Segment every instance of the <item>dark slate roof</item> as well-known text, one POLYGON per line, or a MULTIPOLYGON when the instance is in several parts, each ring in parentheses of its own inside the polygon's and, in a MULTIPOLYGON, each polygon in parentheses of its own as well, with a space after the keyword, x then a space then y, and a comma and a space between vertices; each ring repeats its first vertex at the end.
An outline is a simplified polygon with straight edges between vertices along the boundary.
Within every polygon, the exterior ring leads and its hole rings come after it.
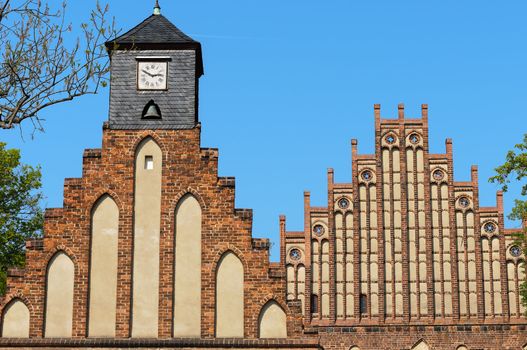
POLYGON ((153 50, 157 49, 161 50, 180 49, 195 49, 197 57, 197 72, 200 77, 203 73, 203 66, 202 59, 201 44, 185 34, 171 22, 167 18, 162 15, 151 15, 138 25, 129 31, 118 37, 106 43, 106 47, 110 53, 114 50, 124 49, 153 50))
POLYGON ((150 43, 179 44, 188 43, 198 43, 185 34, 166 18, 162 15, 152 15, 134 28, 114 40, 117 44, 150 43))

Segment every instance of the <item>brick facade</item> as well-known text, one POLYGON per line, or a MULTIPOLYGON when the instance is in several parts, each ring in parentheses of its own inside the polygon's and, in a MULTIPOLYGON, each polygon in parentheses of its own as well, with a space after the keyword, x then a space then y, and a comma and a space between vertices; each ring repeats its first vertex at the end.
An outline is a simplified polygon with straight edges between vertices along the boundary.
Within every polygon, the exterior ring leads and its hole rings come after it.
POLYGON ((284 299, 285 274, 283 266, 269 263, 269 241, 265 239, 255 239, 251 238, 252 220, 252 211, 234 208, 235 182, 233 178, 223 178, 217 176, 218 150, 200 148, 200 127, 191 130, 129 131, 104 129, 103 148, 98 150, 87 150, 84 155, 82 179, 66 179, 64 208, 46 210, 45 237, 27 243, 27 265, 24 273, 10 274, 4 305, 17 297, 24 298, 31 311, 31 337, 43 337, 46 270, 49 260, 59 251, 65 251, 75 264, 75 285, 73 338, 84 338, 87 334, 86 326, 88 302, 90 235, 90 213, 94 204, 103 195, 108 194, 117 202, 121 213, 119 220, 117 338, 130 337, 130 318, 132 247, 133 182, 135 150, 140 141, 151 136, 161 147, 164 155, 162 213, 160 275, 159 338, 170 338, 172 325, 172 284, 174 213, 177 202, 189 192, 199 199, 203 209, 202 266, 202 338, 214 338, 215 272, 217 262, 225 251, 233 251, 241 260, 244 266, 245 278, 246 313, 245 334, 247 338, 257 338, 257 321, 261 308, 267 301, 275 298, 288 313, 288 322, 292 337, 298 337, 301 329, 298 307, 293 302, 289 308, 284 299))
MULTIPOLYGON (((496 208, 479 208, 477 168, 473 168, 471 182, 454 181, 452 143, 447 139, 445 154, 435 155, 428 152, 428 108, 424 105, 421 119, 405 119, 403 105, 399 107, 399 119, 381 119, 379 105, 375 106, 375 155, 358 155, 358 141, 352 140, 352 182, 347 184, 334 183, 333 169, 328 171, 328 207, 311 207, 309 191, 304 194, 305 230, 298 232, 287 231, 285 217, 280 217, 280 263, 269 263, 269 240, 252 238, 252 210, 235 208, 235 179, 218 176, 218 149, 200 148, 200 123, 191 126, 197 112, 197 83, 202 70, 192 66, 201 62, 201 51, 183 66, 180 77, 190 88, 156 101, 186 115, 183 123, 177 117, 168 122, 137 119, 140 110, 146 101, 164 93, 133 90, 135 60, 131 55, 160 54, 159 46, 140 43, 142 52, 122 52, 112 63, 112 83, 112 115, 103 128, 102 148, 84 151, 82 178, 65 180, 63 208, 46 209, 44 238, 27 241, 27 268, 9 270, 7 294, 0 300, 3 327, 11 304, 20 301, 29 311, 29 338, 0 338, 0 348, 146 348, 223 349, 227 348, 312 349, 524 349, 527 344, 527 323, 520 311, 518 285, 522 277, 519 267, 524 258, 512 251, 511 231, 504 228, 502 194, 498 192, 496 208), (134 263, 134 200, 137 147, 146 139, 153 139, 162 153, 159 259, 159 285, 155 287, 159 296, 157 336, 148 339, 132 337, 134 263), (201 208, 201 328, 199 338, 174 338, 175 213, 179 202, 188 195, 194 196, 201 208), (94 208, 104 196, 110 197, 118 207, 117 282, 115 336, 108 338, 89 338, 90 292, 90 273, 94 208), (226 252, 233 252, 243 265, 244 297, 243 338, 216 338, 216 284, 219 261, 226 252), (45 333, 48 272, 51 260, 60 252, 66 254, 74 265, 71 338, 48 338, 45 333), (275 301, 286 314, 287 338, 259 339, 261 311, 269 301, 275 301), (119 109, 123 102, 128 109, 119 109)), ((162 52, 176 57, 189 48, 176 41, 175 46, 163 45, 162 52)), ((150 18, 140 26, 159 22, 158 18, 150 18)), ((191 40, 177 30, 177 40, 191 40)), ((196 51, 199 44, 191 41, 196 51)))
POLYGON ((516 267, 516 261, 523 261, 523 255, 511 258, 514 230, 504 229, 503 195, 498 191, 496 207, 479 207, 477 166, 472 166, 470 182, 459 182, 454 180, 452 140, 446 140, 446 154, 430 154, 428 150, 428 106, 423 104, 421 119, 407 119, 404 115, 404 106, 399 104, 398 119, 381 119, 380 105, 375 105, 375 155, 359 155, 357 140, 352 140, 352 183, 334 183, 333 169, 328 169, 328 206, 323 208, 310 206, 309 192, 305 192, 305 232, 286 231, 286 217, 281 217, 282 252, 287 269, 297 271, 299 266, 305 266, 305 280, 299 280, 298 274, 288 273, 288 300, 303 299, 305 328, 316 330, 324 347, 344 348, 354 345, 362 349, 410 349, 422 339, 433 349, 455 349, 460 345, 478 349, 510 348, 521 349, 527 344, 526 321, 520 306, 510 307, 509 301, 519 301, 518 287, 514 285, 521 276, 516 267), (287 253, 299 248, 304 254, 295 262, 287 253), (325 288, 324 266, 329 263, 329 288, 325 288), (306 293, 298 293, 298 286, 304 284, 306 293), (329 250, 329 261, 324 261, 324 250, 329 250), (398 231, 401 245, 394 244, 398 231), (317 226, 323 226, 324 233, 320 234, 317 226), (388 154, 396 154, 395 158, 386 159, 388 154))

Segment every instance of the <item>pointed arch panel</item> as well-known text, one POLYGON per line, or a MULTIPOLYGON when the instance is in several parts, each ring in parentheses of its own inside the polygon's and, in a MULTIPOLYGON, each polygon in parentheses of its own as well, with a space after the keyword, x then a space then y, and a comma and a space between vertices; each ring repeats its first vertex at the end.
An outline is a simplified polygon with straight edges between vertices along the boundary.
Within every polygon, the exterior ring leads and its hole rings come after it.
POLYGON ((259 338, 287 338, 287 324, 286 315, 284 311, 279 304, 275 301, 271 299, 262 309, 259 319, 259 338))
POLYGON ((158 337, 159 275, 159 255, 160 233, 161 199, 162 151, 156 142, 150 137, 142 141, 137 148, 135 162, 134 225, 133 300, 132 311, 132 337, 158 337))
POLYGON ((54 255, 49 263, 47 273, 46 307, 45 330, 45 337, 52 338, 68 338, 72 336, 73 303, 74 287, 74 266, 73 262, 67 254, 61 251, 54 255))
POLYGON ((232 252, 226 252, 218 263, 216 279, 216 336, 231 338, 244 336, 244 274, 243 265, 239 258, 232 252))
POLYGON ((7 338, 29 338, 30 316, 29 310, 22 300, 16 299, 11 301, 5 309, 3 314, 2 331, 2 337, 7 338))
POLYGON ((175 283, 174 290, 174 317, 173 332, 175 337, 200 337, 201 333, 201 221, 202 211, 199 202, 191 195, 187 195, 181 199, 176 208, 174 269, 175 273, 174 279, 175 283))
POLYGON ((119 210, 113 199, 109 196, 105 195, 97 202, 92 211, 91 261, 90 262, 90 297, 89 320, 89 337, 115 337, 117 282, 118 240, 119 216, 119 210))

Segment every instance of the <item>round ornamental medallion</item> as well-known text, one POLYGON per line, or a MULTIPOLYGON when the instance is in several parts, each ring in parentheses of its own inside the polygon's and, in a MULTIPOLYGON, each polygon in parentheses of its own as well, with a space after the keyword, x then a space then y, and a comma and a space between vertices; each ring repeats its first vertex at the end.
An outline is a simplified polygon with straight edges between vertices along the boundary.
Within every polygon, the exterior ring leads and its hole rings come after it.
POLYGON ((415 134, 411 134, 409 138, 410 142, 414 145, 419 143, 420 139, 419 135, 418 135, 414 133, 415 134))
POLYGON ((522 253, 522 251, 520 247, 516 245, 513 245, 510 249, 510 254, 514 257, 519 257, 522 253))
POLYGON ((373 175, 371 171, 367 170, 361 173, 361 178, 365 181, 371 181, 373 177, 373 175))
POLYGON ((385 139, 386 143, 390 144, 394 144, 396 140, 395 136, 391 134, 387 136, 386 137, 385 139))
POLYGON ((469 207, 470 203, 470 200, 466 197, 461 197, 459 200, 459 205, 464 208, 465 208, 469 207))
POLYGON ((433 179, 437 181, 439 181, 443 180, 444 176, 444 172, 443 171, 438 169, 433 172, 433 179))
POLYGON ((318 236, 322 236, 325 232, 325 230, 323 226, 319 224, 318 224, 314 226, 313 229, 314 234, 318 236))
POLYGON ((341 198, 338 202, 338 204, 339 208, 343 209, 347 209, 349 207, 349 203, 350 204, 348 199, 346 198, 341 198))
POLYGON ((484 231, 487 233, 492 233, 496 231, 496 226, 495 224, 491 222, 487 222, 484 226, 484 231))
POLYGON ((301 259, 301 253, 299 249, 293 248, 289 253, 290 258, 295 261, 297 261, 301 259))

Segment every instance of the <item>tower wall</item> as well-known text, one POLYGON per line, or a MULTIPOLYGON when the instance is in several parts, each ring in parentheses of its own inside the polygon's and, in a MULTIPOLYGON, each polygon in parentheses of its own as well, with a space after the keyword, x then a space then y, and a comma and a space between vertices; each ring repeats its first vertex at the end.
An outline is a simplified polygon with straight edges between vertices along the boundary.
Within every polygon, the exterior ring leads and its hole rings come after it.
POLYGON ((196 51, 192 50, 126 50, 122 51, 113 51, 111 59, 111 83, 109 124, 112 129, 190 129, 196 126, 197 120, 197 104, 198 78, 196 74, 196 51), (162 59, 168 62, 168 74, 167 79, 168 87, 166 91, 142 91, 137 89, 138 58, 144 60, 148 58, 162 59), (159 106, 162 116, 162 120, 141 120, 143 110, 151 99, 159 106))

